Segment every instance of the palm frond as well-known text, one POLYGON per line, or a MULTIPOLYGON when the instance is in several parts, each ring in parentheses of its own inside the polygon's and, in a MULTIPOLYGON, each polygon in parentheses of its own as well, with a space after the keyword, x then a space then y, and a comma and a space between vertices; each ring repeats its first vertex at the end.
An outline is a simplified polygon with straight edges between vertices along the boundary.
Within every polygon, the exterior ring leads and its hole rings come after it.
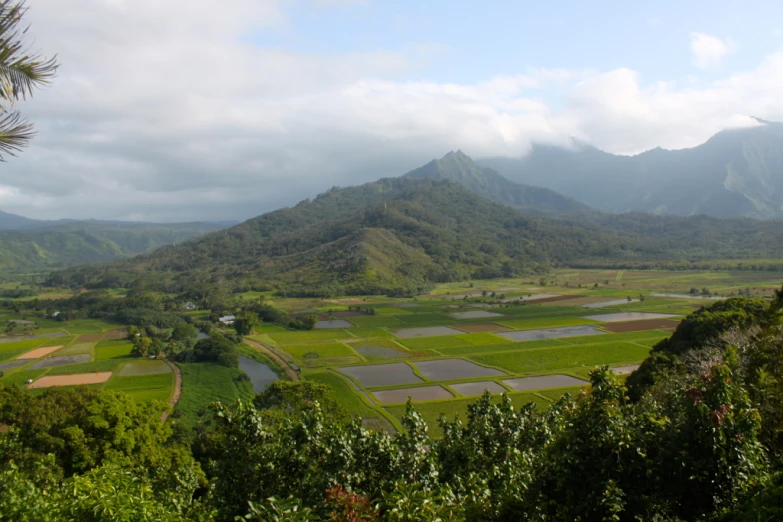
POLYGON ((32 124, 21 118, 19 112, 11 112, 0 116, 0 162, 4 162, 6 156, 13 156, 29 143, 35 134, 32 124))
POLYGON ((55 57, 47 59, 42 57, 38 54, 30 54, 22 42, 27 29, 18 27, 26 11, 24 0, 0 0, 0 98, 11 102, 31 96, 34 88, 50 82, 54 77, 58 66, 55 57))

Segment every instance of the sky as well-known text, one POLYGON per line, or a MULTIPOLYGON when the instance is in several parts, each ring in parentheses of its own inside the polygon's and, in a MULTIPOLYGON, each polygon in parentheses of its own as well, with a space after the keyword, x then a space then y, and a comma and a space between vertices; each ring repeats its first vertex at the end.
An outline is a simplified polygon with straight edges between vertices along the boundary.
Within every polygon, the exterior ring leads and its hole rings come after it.
POLYGON ((150 221, 241 220, 312 197, 333 186, 346 186, 402 174, 458 148, 473 157, 524 156, 535 142, 567 144, 572 136, 612 153, 633 154, 659 146, 671 149, 695 147, 723 128, 751 125, 751 116, 783 122, 783 2, 776 0, 601 1, 329 0, 28 0, 31 47, 47 56, 56 54, 61 65, 56 80, 16 107, 37 126, 38 135, 28 149, 0 165, 0 210, 40 219, 93 218, 150 221))

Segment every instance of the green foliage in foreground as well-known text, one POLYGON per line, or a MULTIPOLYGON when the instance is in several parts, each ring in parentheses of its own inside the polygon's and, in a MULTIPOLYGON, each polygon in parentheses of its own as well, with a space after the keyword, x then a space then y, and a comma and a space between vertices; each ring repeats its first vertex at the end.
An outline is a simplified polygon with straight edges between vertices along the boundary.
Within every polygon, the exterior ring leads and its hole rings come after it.
MULTIPOLYGON (((463 401, 465 415, 437 421, 440 439, 430 437, 436 428, 427 425, 438 403, 423 403, 419 414, 411 404, 398 413, 401 430, 395 434, 366 429, 340 405, 338 388, 325 371, 308 383, 277 383, 255 398, 238 370, 211 363, 182 364, 185 384, 179 410, 220 396, 210 415, 177 420, 175 436, 170 424, 159 421, 163 404, 139 404, 123 393, 85 389, 54 389, 34 394, 17 386, 0 387, 0 422, 10 428, 0 435, 0 520, 89 521, 117 520, 374 521, 602 521, 715 522, 771 520, 779 516, 783 456, 783 291, 770 307, 759 311, 747 329, 732 330, 678 353, 656 350, 657 370, 645 386, 629 389, 606 367, 590 371, 590 386, 575 398, 565 396, 546 409, 537 407, 530 393, 463 401)), ((708 310, 720 331, 724 308, 708 310)), ((575 350, 591 351, 593 344, 562 349, 575 350)), ((519 356, 555 349, 524 350, 519 356)), ((109 382, 134 391, 118 378, 109 382)))

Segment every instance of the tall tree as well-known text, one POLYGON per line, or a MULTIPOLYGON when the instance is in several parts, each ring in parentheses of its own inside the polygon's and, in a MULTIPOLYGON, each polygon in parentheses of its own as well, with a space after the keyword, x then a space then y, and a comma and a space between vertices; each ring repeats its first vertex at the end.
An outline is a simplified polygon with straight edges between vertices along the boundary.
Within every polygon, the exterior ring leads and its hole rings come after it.
POLYGON ((19 112, 14 109, 15 102, 31 97, 34 89, 48 83, 54 78, 58 65, 55 58, 44 58, 40 54, 32 53, 24 41, 28 27, 21 26, 27 10, 24 0, 0 0, 0 161, 4 161, 7 155, 13 156, 29 143, 35 132, 32 124, 22 118, 19 112))

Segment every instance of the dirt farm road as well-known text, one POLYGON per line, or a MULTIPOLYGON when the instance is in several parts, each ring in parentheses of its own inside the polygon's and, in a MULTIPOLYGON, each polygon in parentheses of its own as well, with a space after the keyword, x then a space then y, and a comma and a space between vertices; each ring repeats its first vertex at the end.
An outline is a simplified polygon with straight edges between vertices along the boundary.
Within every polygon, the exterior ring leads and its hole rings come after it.
POLYGON ((282 367, 288 376, 293 381, 299 381, 299 374, 293 370, 287 363, 275 353, 263 344, 248 339, 244 339, 244 343, 258 351, 263 353, 272 359, 281 367, 282 367))
MULTIPOLYGON (((177 365, 170 361, 166 360, 166 364, 171 368, 175 375, 175 390, 173 395, 169 402, 173 410, 180 398, 182 389, 182 377, 180 369, 177 365)), ((168 411, 161 414, 161 421, 164 422, 168 419, 169 415, 168 411)))

